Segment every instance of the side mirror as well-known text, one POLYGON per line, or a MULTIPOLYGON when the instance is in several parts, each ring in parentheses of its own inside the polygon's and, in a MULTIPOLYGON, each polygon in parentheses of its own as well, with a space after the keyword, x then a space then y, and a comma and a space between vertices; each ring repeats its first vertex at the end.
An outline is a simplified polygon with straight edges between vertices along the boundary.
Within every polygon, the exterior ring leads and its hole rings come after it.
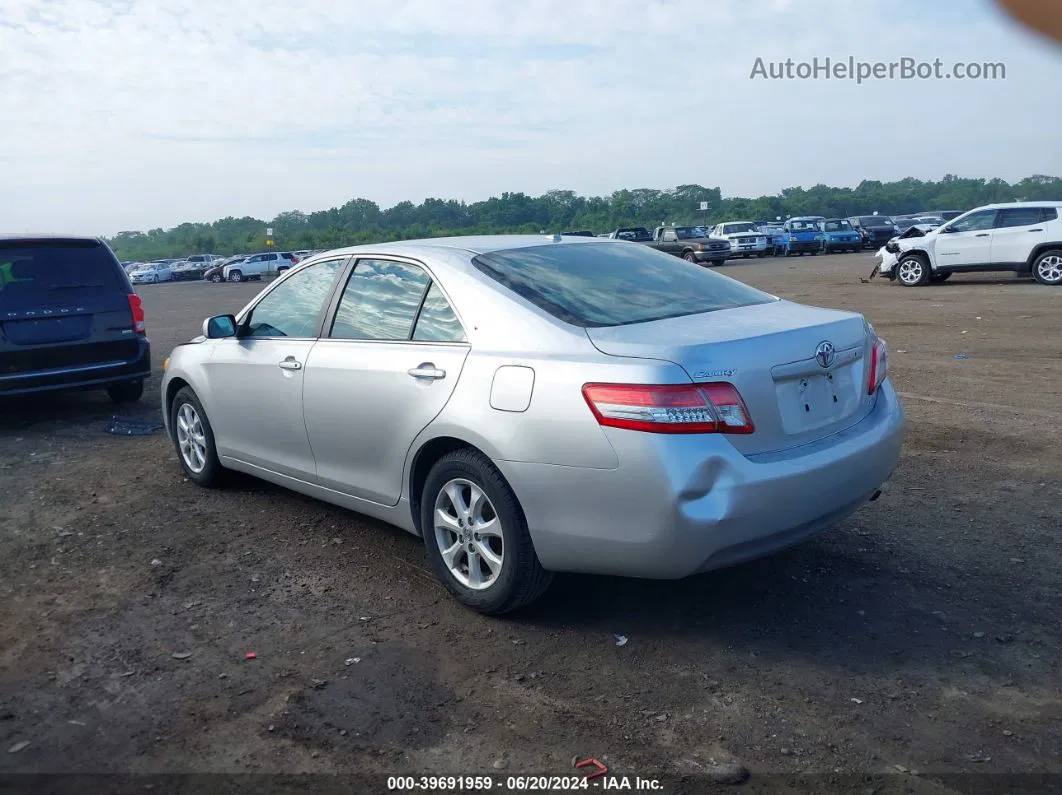
POLYGON ((943 234, 950 233, 955 233, 955 228, 948 226, 943 227, 938 227, 938 232, 943 234))
POLYGON ((212 339, 235 337, 237 328, 234 315, 220 315, 206 319, 203 324, 203 336, 212 339))

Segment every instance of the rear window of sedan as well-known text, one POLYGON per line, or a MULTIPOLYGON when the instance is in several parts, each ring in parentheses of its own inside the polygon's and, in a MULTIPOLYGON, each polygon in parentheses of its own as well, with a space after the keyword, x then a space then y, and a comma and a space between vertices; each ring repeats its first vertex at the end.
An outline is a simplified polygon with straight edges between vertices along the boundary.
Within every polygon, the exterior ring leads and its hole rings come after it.
POLYGON ((698 265, 640 244, 624 243, 573 244, 548 245, 498 251, 475 256, 472 263, 482 272, 554 317, 579 327, 605 327, 639 323, 775 301, 774 297, 698 265))

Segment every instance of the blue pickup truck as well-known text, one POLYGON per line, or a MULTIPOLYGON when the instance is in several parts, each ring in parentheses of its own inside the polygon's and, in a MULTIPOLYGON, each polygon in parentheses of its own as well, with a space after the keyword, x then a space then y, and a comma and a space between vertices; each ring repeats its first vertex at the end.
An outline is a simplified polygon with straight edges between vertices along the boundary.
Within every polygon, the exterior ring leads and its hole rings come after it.
POLYGON ((794 217, 786 220, 782 228, 782 254, 787 257, 794 255, 802 255, 807 253, 813 256, 822 250, 823 236, 818 224, 826 219, 822 216, 806 216, 804 217, 794 217))

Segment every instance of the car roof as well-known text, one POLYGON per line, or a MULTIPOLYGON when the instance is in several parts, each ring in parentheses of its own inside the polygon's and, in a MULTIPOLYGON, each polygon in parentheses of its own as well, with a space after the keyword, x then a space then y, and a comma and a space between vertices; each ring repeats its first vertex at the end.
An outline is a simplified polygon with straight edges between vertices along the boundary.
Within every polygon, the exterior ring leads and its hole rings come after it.
POLYGON ((978 210, 991 209, 1026 208, 1053 207, 1058 208, 1062 208, 1062 201, 1045 200, 1043 201, 1009 202, 989 204, 974 209, 978 210))
MULTIPOLYGON (((598 238, 552 235, 484 235, 421 239, 373 244, 366 244, 327 251, 329 255, 369 253, 380 254, 390 253, 411 257, 460 252, 476 255, 543 245, 617 245, 617 242, 598 238)), ((620 229, 640 229, 644 227, 630 227, 620 229)))
POLYGON ((55 240, 84 241, 104 242, 98 237, 87 235, 73 235, 54 233, 25 233, 21 234, 0 232, 0 242, 7 241, 55 240))

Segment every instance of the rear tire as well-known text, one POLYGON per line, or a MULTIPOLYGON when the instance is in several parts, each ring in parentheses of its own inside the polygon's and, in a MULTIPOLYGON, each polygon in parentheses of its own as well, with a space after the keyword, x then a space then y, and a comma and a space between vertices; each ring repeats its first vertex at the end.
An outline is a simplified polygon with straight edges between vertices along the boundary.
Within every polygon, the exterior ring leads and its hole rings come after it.
POLYGON ((186 386, 178 391, 170 407, 170 428, 177 456, 183 470, 188 478, 203 487, 213 487, 219 484, 223 475, 223 469, 218 458, 212 428, 200 401, 193 390, 186 386))
POLYGON ((462 604, 483 614, 502 615, 524 607, 543 595, 553 576, 542 568, 532 543, 524 514, 512 489, 492 463, 478 451, 462 449, 445 455, 431 468, 422 493, 420 525, 428 559, 439 581, 462 604))
POLYGON ((1039 255, 1035 261, 1032 268, 1033 275, 1037 282, 1050 286, 1056 286, 1062 283, 1062 250, 1048 250, 1039 255))
POLYGON ((120 383, 107 388, 107 392, 111 400, 117 404, 126 404, 139 401, 142 396, 145 382, 141 379, 134 381, 120 383))
POLYGON ((928 283, 931 274, 928 262, 924 255, 916 253, 903 256, 896 266, 897 281, 901 286, 912 287, 922 286, 928 283))

